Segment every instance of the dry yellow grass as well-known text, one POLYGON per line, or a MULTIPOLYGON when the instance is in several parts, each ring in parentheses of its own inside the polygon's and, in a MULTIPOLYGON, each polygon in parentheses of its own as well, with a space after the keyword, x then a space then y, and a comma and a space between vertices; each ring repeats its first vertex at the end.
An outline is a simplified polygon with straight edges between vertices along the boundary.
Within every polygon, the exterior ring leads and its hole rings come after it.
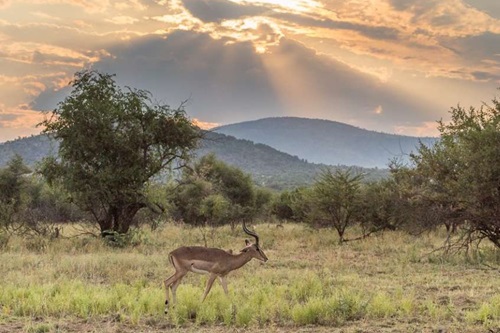
MULTIPOLYGON (((472 262, 461 255, 445 256, 439 252, 428 255, 443 243, 444 235, 439 232, 414 237, 398 232, 390 232, 340 246, 334 232, 330 230, 314 230, 302 224, 285 224, 283 229, 263 222, 254 227, 261 237, 262 247, 270 259, 266 264, 254 260, 228 277, 230 297, 225 297, 220 286, 216 284, 204 304, 200 301, 206 277, 192 274, 186 277, 178 290, 179 303, 167 317, 163 313, 164 292, 161 282, 174 272, 167 259, 168 252, 181 245, 203 245, 205 236, 209 245, 236 251, 243 247, 244 234, 239 229, 233 232, 228 227, 202 231, 188 227, 169 224, 153 233, 143 229, 133 236, 133 246, 112 248, 99 239, 84 237, 52 240, 11 238, 0 254, 0 332, 159 332, 168 328, 179 332, 202 331, 206 332, 239 331, 249 327, 252 331, 297 332, 329 331, 356 332, 480 332, 500 330, 500 279, 498 271, 487 266, 499 266, 499 252, 485 245, 472 262)), ((65 226, 62 233, 67 236, 74 234, 72 227, 65 226)))

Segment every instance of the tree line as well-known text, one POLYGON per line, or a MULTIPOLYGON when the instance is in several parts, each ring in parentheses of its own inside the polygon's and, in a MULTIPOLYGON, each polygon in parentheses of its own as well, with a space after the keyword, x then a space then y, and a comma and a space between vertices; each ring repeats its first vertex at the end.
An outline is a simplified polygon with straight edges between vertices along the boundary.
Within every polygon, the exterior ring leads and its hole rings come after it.
POLYGON ((440 140, 432 146, 421 145, 406 166, 393 160, 390 164, 390 176, 386 179, 368 182, 363 179, 363 175, 350 169, 333 169, 326 167, 317 175, 313 185, 280 192, 256 186, 251 177, 235 167, 225 164, 211 154, 196 160, 192 155, 204 133, 187 118, 183 105, 176 108, 155 101, 149 92, 116 85, 113 75, 86 69, 75 74, 70 95, 45 117, 43 132, 60 141, 57 157, 47 157, 31 171, 17 155, 0 172, 0 233, 4 239, 11 233, 38 234, 57 237, 60 223, 89 221, 98 225, 101 236, 110 237, 127 234, 132 227, 145 224, 157 227, 158 222, 171 219, 198 226, 215 226, 259 218, 305 222, 317 228, 333 228, 337 231, 340 243, 367 237, 376 232, 399 229, 418 234, 444 225, 451 235, 455 230, 458 235, 450 246, 467 249, 473 243, 487 240, 500 248, 500 102, 496 99, 478 108, 455 107, 450 110, 451 122, 439 121, 440 140), (347 238, 346 231, 355 226, 359 234, 347 238))

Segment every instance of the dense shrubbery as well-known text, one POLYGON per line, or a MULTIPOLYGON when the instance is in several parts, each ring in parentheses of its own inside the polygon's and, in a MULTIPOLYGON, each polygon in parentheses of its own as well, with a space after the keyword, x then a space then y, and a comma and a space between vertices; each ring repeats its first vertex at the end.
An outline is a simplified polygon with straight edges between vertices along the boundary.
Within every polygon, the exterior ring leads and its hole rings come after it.
POLYGON ((0 170, 0 226, 2 231, 6 233, 37 234, 54 237, 57 237, 58 233, 57 223, 66 222, 75 222, 84 218, 85 214, 75 205, 71 203, 66 192, 57 187, 49 187, 47 183, 37 175, 32 173, 19 156, 14 156, 6 168, 0 170))
POLYGON ((216 226, 230 223, 233 227, 236 222, 244 219, 248 220, 258 216, 265 216, 267 211, 271 196, 270 192, 263 189, 257 189, 253 183, 251 177, 237 168, 228 165, 216 159, 214 155, 205 155, 191 167, 185 169, 179 183, 172 192, 171 198, 174 205, 173 217, 181 219, 186 223, 194 225, 205 225, 216 226))

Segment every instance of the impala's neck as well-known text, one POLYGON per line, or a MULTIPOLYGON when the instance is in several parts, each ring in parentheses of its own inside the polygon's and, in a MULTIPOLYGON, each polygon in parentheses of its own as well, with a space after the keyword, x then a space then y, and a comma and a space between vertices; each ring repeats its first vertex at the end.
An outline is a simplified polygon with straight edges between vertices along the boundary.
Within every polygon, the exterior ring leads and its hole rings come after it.
POLYGON ((252 258, 249 252, 242 252, 236 255, 232 255, 230 260, 229 261, 229 270, 227 271, 231 271, 237 269, 241 267, 250 261, 252 258))

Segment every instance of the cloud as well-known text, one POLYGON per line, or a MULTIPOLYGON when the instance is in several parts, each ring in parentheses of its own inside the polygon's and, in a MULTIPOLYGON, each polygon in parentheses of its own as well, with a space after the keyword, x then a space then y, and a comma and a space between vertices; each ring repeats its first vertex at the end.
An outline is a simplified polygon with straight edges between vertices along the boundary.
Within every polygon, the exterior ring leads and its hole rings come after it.
MULTIPOLYGON (((148 36, 108 48, 111 56, 95 63, 93 67, 99 70, 116 74, 120 84, 149 90, 161 102, 176 107, 184 101, 189 99, 187 107, 190 115, 207 122, 228 122, 240 120, 246 117, 259 118, 271 113, 276 115, 280 108, 276 100, 259 56, 255 52, 252 44, 247 42, 229 44, 227 39, 215 40, 207 34, 183 31, 176 31, 167 37, 159 36, 148 36)), ((54 107, 57 98, 52 98, 51 92, 47 92, 35 101, 35 106, 47 108, 54 107)))
POLYGON ((12 2, 11 0, 0 0, 0 9, 6 8, 10 6, 12 2))
POLYGON ((269 10, 262 6, 246 5, 237 4, 233 2, 224 0, 181 0, 187 10, 194 16, 205 22, 221 22, 222 20, 233 19, 237 19, 242 17, 260 15, 269 10))
POLYGON ((290 13, 284 13, 280 12, 271 14, 270 16, 297 24, 302 26, 324 28, 328 29, 349 30, 355 31, 367 37, 378 39, 385 39, 394 40, 398 39, 398 35, 399 33, 397 29, 390 27, 367 25, 353 22, 334 20, 327 18, 314 18, 309 16, 290 13))
POLYGON ((424 137, 436 137, 441 134, 437 128, 437 122, 433 121, 429 122, 424 122, 411 125, 399 125, 395 126, 395 134, 407 135, 407 133, 412 133, 413 136, 424 137))
POLYGON ((463 76, 469 76, 475 80, 486 80, 500 83, 500 33, 485 32, 481 34, 461 38, 444 40, 442 44, 453 50, 462 60, 464 66, 459 69, 463 76))
POLYGON ((128 16, 115 16, 115 17, 108 19, 106 19, 106 21, 117 25, 128 25, 133 24, 139 21, 139 19, 128 16))
POLYGON ((26 107, 20 107, 10 108, 0 103, 0 142, 8 140, 13 137, 26 136, 34 134, 38 134, 41 130, 37 126, 44 118, 43 114, 37 111, 26 109, 26 107))
POLYGON ((32 0, 33 3, 40 4, 61 4, 61 3, 79 7, 83 9, 87 12, 93 13, 104 12, 110 5, 110 0, 32 0))
MULTIPOLYGON (((344 64, 319 55, 315 51, 289 39, 282 38, 279 43, 264 54, 258 54, 250 42, 239 42, 228 39, 214 39, 207 34, 184 31, 177 31, 167 36, 147 36, 124 44, 116 45, 109 49, 110 56, 95 63, 93 67, 107 73, 116 73, 119 84, 151 91, 155 99, 175 107, 185 100, 189 100, 186 109, 191 117, 212 123, 229 123, 272 116, 296 115, 350 122, 357 118, 355 125, 392 132, 396 125, 404 121, 411 124, 435 120, 425 110, 426 106, 401 92, 396 87, 383 84, 373 76, 362 73, 344 64), (382 105, 384 113, 376 115, 373 110, 382 105)), ((64 97, 55 97, 54 92, 46 91, 36 99, 34 106, 48 108, 64 97)), ((62 96, 64 91, 57 91, 62 96)))
POLYGON ((495 18, 500 19, 500 2, 496 0, 464 0, 464 2, 471 6, 472 6, 482 11, 495 18))
POLYGON ((3 64, 0 74, 0 98, 9 109, 26 102, 36 109, 52 109, 69 91, 60 88, 76 70, 91 65, 98 69, 116 74, 120 83, 150 90, 156 98, 175 107, 188 98, 188 113, 204 122, 226 123, 272 116, 292 115, 324 118, 348 122, 363 127, 387 131, 403 129, 414 132, 425 123, 441 117, 441 111, 456 103, 458 97, 467 96, 474 101, 487 99, 493 84, 500 82, 500 24, 493 14, 498 6, 491 0, 443 0, 304 1, 154 0, 35 0, 15 2, 0 0, 0 7, 6 8, 0 16, 0 55, 3 64), (440 89, 448 91, 440 94, 439 103, 431 95, 440 89), (380 115, 374 112, 379 106, 384 108, 380 115))
POLYGON ((205 130, 210 129, 217 127, 221 125, 220 123, 215 123, 205 122, 200 120, 196 118, 194 118, 193 121, 194 124, 200 128, 205 130))

